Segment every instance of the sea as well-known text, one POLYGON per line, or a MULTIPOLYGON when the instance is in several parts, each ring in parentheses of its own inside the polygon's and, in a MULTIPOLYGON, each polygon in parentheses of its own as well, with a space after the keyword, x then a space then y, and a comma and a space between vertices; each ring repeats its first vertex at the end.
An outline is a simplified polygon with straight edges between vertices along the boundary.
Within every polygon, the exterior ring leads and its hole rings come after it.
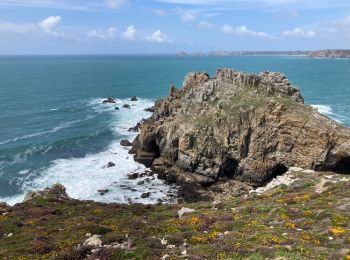
POLYGON ((12 205, 22 201, 28 191, 39 190, 57 183, 63 184, 66 188, 69 196, 78 199, 106 202, 131 203, 135 202, 149 204, 167 200, 176 187, 166 185, 160 180, 146 176, 137 180, 129 180, 127 175, 136 172, 142 173, 146 170, 144 166, 135 162, 127 149, 119 144, 122 139, 133 140, 137 134, 127 130, 152 114, 143 110, 152 106, 157 99, 167 97, 170 85, 181 87, 184 76, 191 71, 202 71, 214 75, 217 68, 231 68, 246 72, 278 71, 284 73, 294 85, 300 88, 307 104, 312 105, 321 113, 346 126, 350 126, 350 59, 311 59, 301 56, 244 56, 222 57, 179 57, 170 55, 158 56, 139 55, 121 56, 0 56, 0 200, 12 205), (106 97, 116 98, 116 104, 101 104, 106 97), (141 198, 142 194, 150 191, 150 198, 141 198), (107 194, 101 195, 97 190, 108 189, 107 194), (105 167, 111 161, 117 166, 109 168, 105 167), (139 101, 130 101, 131 96, 137 96, 139 101), (129 104, 131 109, 122 108, 123 104, 129 104))

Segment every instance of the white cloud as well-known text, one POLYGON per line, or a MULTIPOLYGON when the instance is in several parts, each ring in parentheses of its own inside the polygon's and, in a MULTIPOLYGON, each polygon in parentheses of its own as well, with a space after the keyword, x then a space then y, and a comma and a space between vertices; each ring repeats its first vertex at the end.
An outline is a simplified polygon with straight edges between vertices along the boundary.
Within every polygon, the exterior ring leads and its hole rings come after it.
POLYGON ((225 24, 220 28, 221 33, 222 32, 228 34, 232 34, 244 36, 251 36, 255 37, 264 38, 275 39, 275 37, 269 35, 268 33, 264 32, 254 31, 248 28, 248 27, 244 25, 237 27, 235 27, 225 24))
POLYGON ((159 30, 155 31, 152 35, 147 37, 147 40, 151 42, 155 42, 160 43, 169 42, 167 35, 163 33, 159 30))
POLYGON ((345 35, 350 36, 350 16, 349 16, 342 19, 325 22, 319 24, 315 30, 316 30, 319 32, 339 33, 340 33, 343 35, 345 35))
POLYGON ((38 26, 37 25, 32 23, 24 24, 17 24, 4 21, 0 21, 0 32, 18 34, 16 35, 27 34, 33 34, 38 30, 38 26))
POLYGON ((166 16, 167 14, 167 12, 163 9, 156 9, 152 10, 153 13, 158 16, 166 16))
POLYGON ((49 32, 53 30, 61 21, 63 19, 59 16, 50 16, 39 23, 39 26, 45 30, 45 31, 49 32))
POLYGON ((245 26, 241 26, 236 28, 236 33, 240 35, 249 35, 258 37, 267 38, 270 36, 265 32, 257 32, 249 29, 245 26))
POLYGON ((296 28, 292 30, 288 30, 283 32, 282 33, 283 36, 292 37, 300 37, 311 38, 316 36, 317 35, 316 32, 315 32, 311 30, 305 30, 300 28, 296 28))
POLYGON ((126 32, 125 30, 122 34, 122 37, 127 40, 134 40, 136 39, 137 31, 135 27, 136 26, 131 25, 127 27, 126 32))
POLYGON ((97 38, 102 40, 111 39, 115 39, 117 36, 117 29, 115 27, 111 27, 106 30, 93 30, 89 31, 87 35, 92 38, 97 38))
POLYGON ((116 38, 117 36, 117 29, 115 27, 111 27, 107 29, 107 34, 109 38, 116 38))
POLYGON ((90 37, 94 38, 105 39, 105 35, 101 33, 100 34, 97 30, 93 30, 89 32, 88 35, 90 37))
POLYGON ((105 2, 107 6, 108 7, 114 9, 120 8, 122 6, 128 3, 130 1, 128 0, 106 0, 105 2))
POLYGON ((175 9, 175 13, 178 15, 183 22, 189 22, 195 20, 197 17, 197 15, 195 11, 193 10, 189 10, 183 9, 178 7, 178 8, 175 9))
POLYGON ((200 21, 202 22, 199 22, 197 27, 200 29, 214 29, 215 27, 215 25, 209 22, 204 21, 200 21))
POLYGON ((221 27, 220 31, 222 31, 224 33, 229 34, 234 33, 235 30, 234 27, 230 26, 226 24, 225 24, 221 27))

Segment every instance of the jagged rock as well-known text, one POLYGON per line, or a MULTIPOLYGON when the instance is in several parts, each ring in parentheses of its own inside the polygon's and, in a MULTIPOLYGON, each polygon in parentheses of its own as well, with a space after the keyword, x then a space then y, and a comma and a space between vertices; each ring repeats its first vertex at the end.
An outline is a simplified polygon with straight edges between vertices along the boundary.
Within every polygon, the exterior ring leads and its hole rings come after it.
POLYGON ((127 175, 128 179, 134 180, 138 178, 139 178, 139 174, 137 173, 132 173, 127 175))
POLYGON ((221 201, 217 200, 212 203, 212 208, 216 210, 220 210, 223 209, 223 203, 221 201))
POLYGON ((138 101, 138 98, 135 96, 133 96, 133 98, 132 96, 130 100, 133 101, 138 101))
POLYGON ((124 103, 123 108, 130 109, 131 109, 130 105, 126 104, 125 105, 124 103))
POLYGON ((107 164, 107 168, 111 168, 117 166, 112 162, 110 162, 107 164))
POLYGON ((66 188, 62 185, 60 184, 56 184, 51 187, 52 188, 47 188, 42 191, 33 191, 29 192, 26 194, 24 199, 23 202, 26 202, 38 197, 54 197, 60 199, 65 199, 69 198, 66 192, 66 188))
POLYGON ((3 202, 0 202, 0 214, 2 214, 6 212, 10 209, 10 207, 7 203, 3 202))
POLYGON ((134 157, 135 161, 136 161, 143 164, 147 167, 149 167, 151 166, 153 162, 156 157, 156 155, 152 153, 146 152, 138 151, 137 155, 134 157))
POLYGON ((154 113, 155 112, 155 108, 153 107, 148 108, 144 109, 144 111, 154 113))
POLYGON ((128 146, 132 146, 132 143, 129 141, 125 139, 120 141, 120 145, 123 146, 127 147, 128 146))
POLYGON ((85 240, 84 244, 85 246, 100 247, 102 246, 102 242, 99 235, 94 235, 85 240))
POLYGON ((105 104, 106 103, 110 103, 114 104, 117 102, 112 98, 110 97, 106 99, 101 102, 105 104))
POLYGON ((143 193, 141 196, 141 198, 149 198, 150 196, 150 192, 145 192, 147 193, 143 193))
POLYGON ((304 169, 350 173, 350 130, 322 115, 309 106, 305 104, 299 90, 291 85, 287 78, 280 73, 268 72, 257 74, 245 74, 231 69, 219 69, 215 77, 211 78, 207 73, 191 73, 186 76, 182 89, 171 88, 168 98, 155 102, 155 111, 150 119, 141 123, 139 136, 135 139, 131 151, 135 153, 135 160, 149 166, 164 179, 171 178, 175 181, 200 183, 205 188, 217 182, 232 180, 240 181, 255 186, 260 186, 277 176, 287 172, 289 167, 300 167, 304 169), (165 163, 160 162, 157 158, 161 158, 165 163))

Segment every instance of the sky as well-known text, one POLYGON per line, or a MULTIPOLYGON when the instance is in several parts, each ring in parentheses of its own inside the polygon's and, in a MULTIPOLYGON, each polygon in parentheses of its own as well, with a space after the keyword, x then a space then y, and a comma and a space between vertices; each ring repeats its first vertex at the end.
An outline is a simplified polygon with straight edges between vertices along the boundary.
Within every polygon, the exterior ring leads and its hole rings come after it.
POLYGON ((0 55, 39 54, 168 54, 180 52, 239 51, 267 51, 335 49, 350 49, 350 0, 0 0, 0 55))

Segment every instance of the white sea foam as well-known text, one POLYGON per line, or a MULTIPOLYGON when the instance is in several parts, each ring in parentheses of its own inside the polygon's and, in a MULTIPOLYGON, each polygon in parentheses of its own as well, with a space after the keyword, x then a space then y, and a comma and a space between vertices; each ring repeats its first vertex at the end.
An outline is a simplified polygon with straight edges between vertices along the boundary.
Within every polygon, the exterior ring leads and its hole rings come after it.
MULTIPOLYGON (((123 100, 118 100, 116 104, 102 104, 102 99, 95 99, 89 103, 97 113, 112 113, 113 119, 110 123, 111 128, 117 137, 104 151, 94 154, 89 154, 82 158, 60 159, 53 161, 48 169, 42 172, 41 176, 29 182, 25 182, 22 187, 25 192, 32 190, 39 190, 57 183, 61 183, 66 187, 68 195, 73 198, 85 200, 93 200, 103 202, 116 202, 121 203, 138 202, 148 204, 156 203, 158 199, 167 200, 167 193, 173 191, 174 187, 166 186, 164 182, 155 178, 146 176, 136 180, 128 180, 127 175, 135 172, 142 173, 146 170, 145 166, 135 162, 132 155, 128 154, 128 149, 120 145, 120 135, 127 139, 131 140, 135 138, 136 134, 128 131, 129 128, 135 125, 141 120, 150 116, 150 113, 144 111, 144 109, 153 105, 153 102, 146 100, 141 100, 134 102, 123 100), (104 195, 100 195, 98 190, 108 189, 110 191, 104 195), (141 195, 146 192, 150 192, 150 197, 142 199, 141 195), (122 108, 122 104, 130 103, 131 109, 122 108), (113 162, 117 166, 110 168, 106 167, 109 162, 113 162), (137 185, 139 181, 144 181, 144 185, 137 185), (114 106, 118 106, 120 110, 116 111, 114 106)), ((11 204, 21 201, 24 195, 10 198, 3 199, 11 204)))
POLYGON ((338 114, 334 113, 331 107, 332 106, 324 105, 310 105, 314 108, 318 110, 318 112, 331 118, 337 122, 340 123, 344 123, 344 122, 346 119, 347 118, 343 116, 338 114))

